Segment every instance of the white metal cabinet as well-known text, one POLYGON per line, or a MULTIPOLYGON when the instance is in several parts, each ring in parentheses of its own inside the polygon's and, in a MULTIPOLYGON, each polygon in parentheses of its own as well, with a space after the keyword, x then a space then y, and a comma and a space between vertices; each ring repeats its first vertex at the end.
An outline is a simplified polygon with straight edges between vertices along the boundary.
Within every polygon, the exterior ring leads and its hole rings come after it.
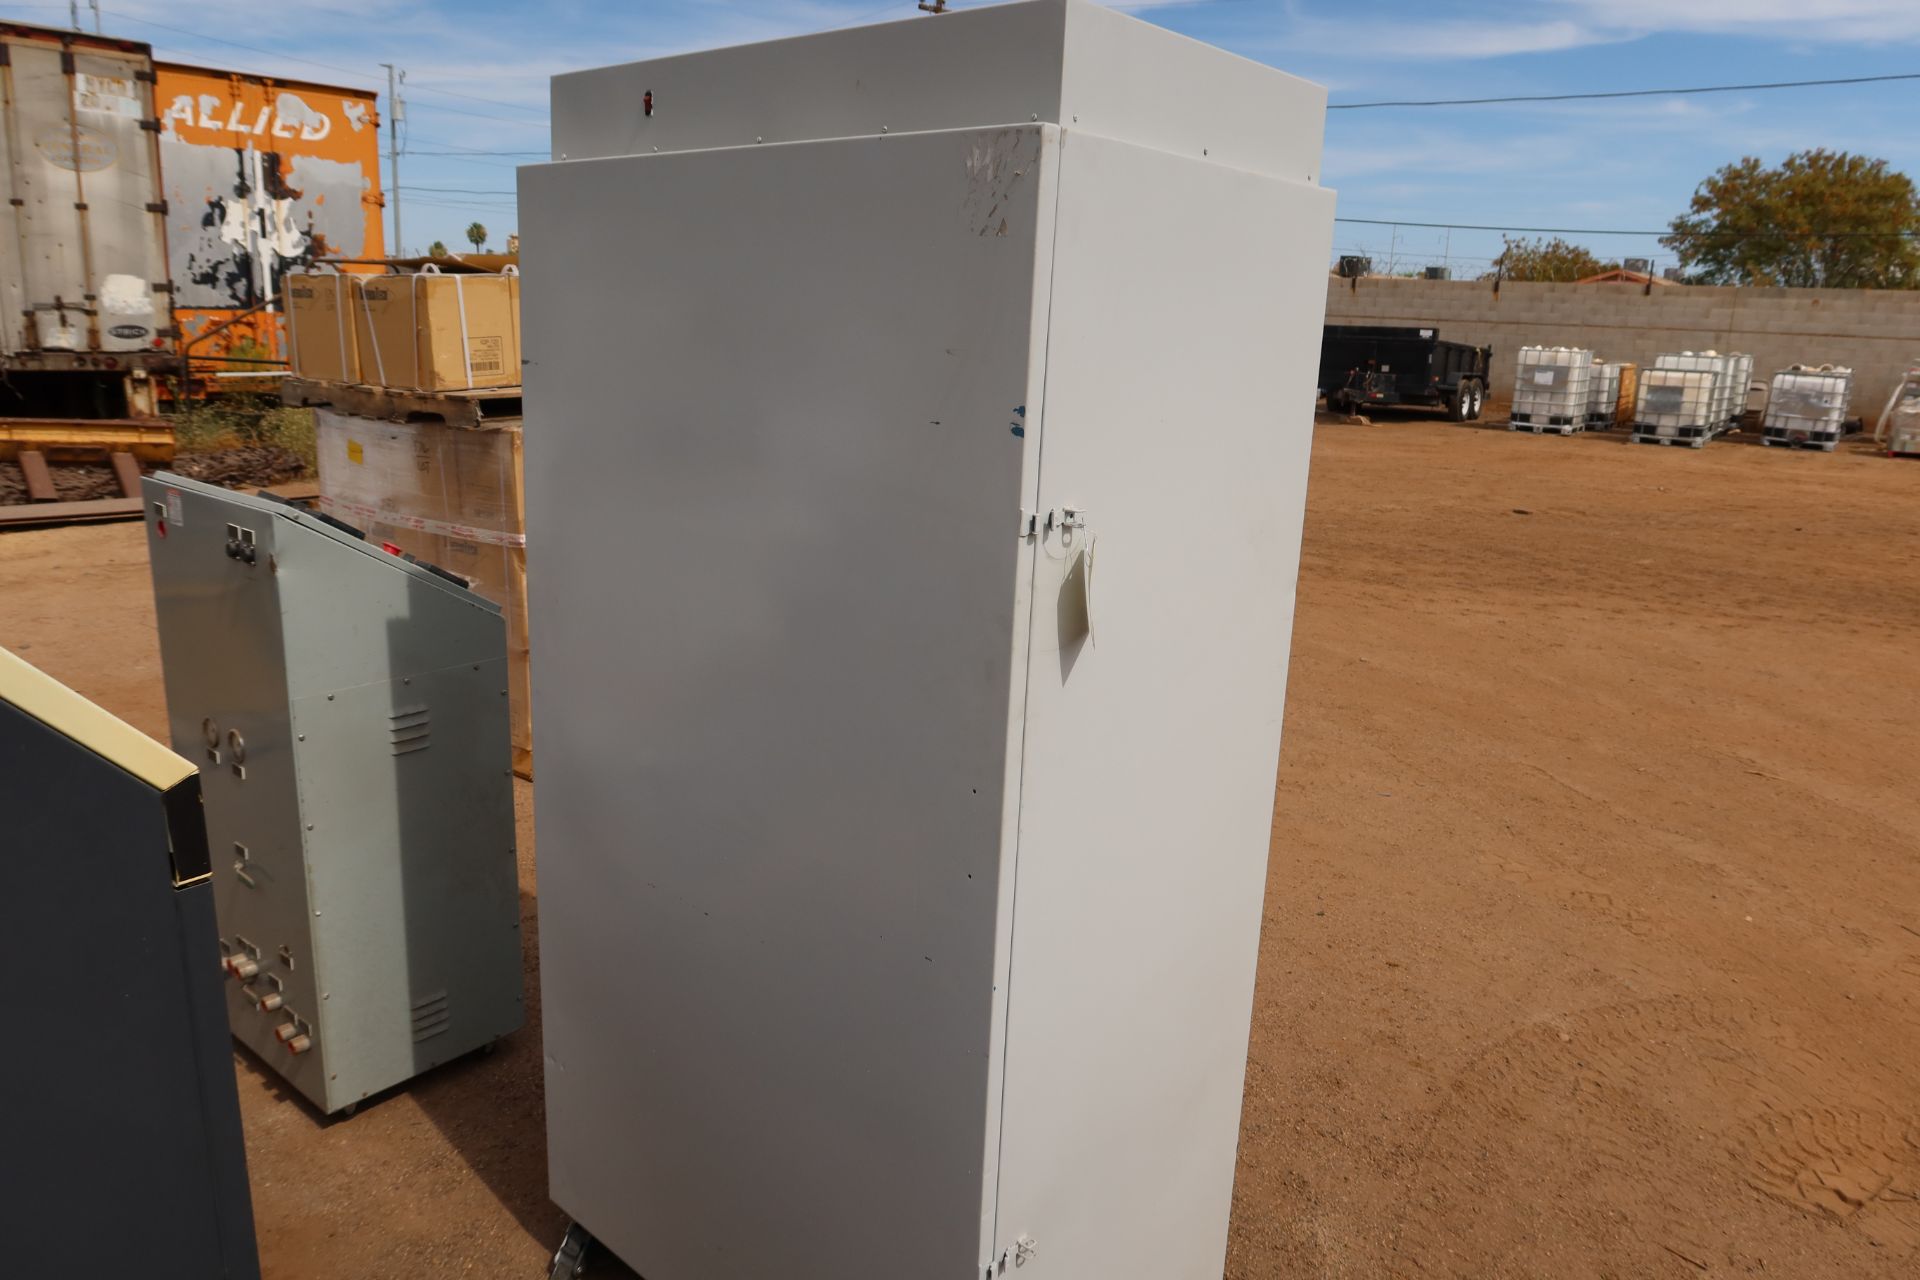
POLYGON ((1087 1280, 1218 1273, 1224 1250, 1303 499, 1333 197, 1313 184, 1322 121, 1317 90, 1089 5, 1048 1, 565 77, 556 87, 556 163, 523 171, 530 616, 544 657, 533 688, 543 727, 538 824, 551 1194, 649 1280, 790 1277, 956 1280, 1006 1272, 1087 1280), (1024 73, 1001 98, 950 74, 944 39, 957 49, 1003 46, 1024 73), (768 105, 804 88, 817 140, 770 133, 768 105), (1141 125, 1119 88, 1152 74, 1172 117, 1141 125), (647 132, 646 120, 706 109, 736 115, 647 132), (1215 115, 1237 165, 1211 155, 1215 115))

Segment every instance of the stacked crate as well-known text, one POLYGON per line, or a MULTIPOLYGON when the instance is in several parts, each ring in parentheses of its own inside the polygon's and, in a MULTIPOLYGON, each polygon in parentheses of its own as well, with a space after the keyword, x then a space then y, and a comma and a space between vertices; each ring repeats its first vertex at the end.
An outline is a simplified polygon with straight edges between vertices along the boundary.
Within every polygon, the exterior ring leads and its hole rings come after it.
POLYGON ((1853 370, 1829 365, 1816 369, 1797 365, 1774 375, 1762 427, 1763 442, 1768 446, 1802 446, 1832 452, 1843 435, 1850 405, 1853 370))
POLYGON ((1587 430, 1607 430, 1615 423, 1621 390, 1623 368, 1619 363, 1596 360, 1592 367, 1586 424, 1587 430))
POLYGON ((287 403, 315 407, 320 510, 361 529, 371 541, 390 545, 465 578, 475 592, 501 605, 507 621, 513 762, 516 772, 531 778, 530 655, 527 616, 517 267, 482 272, 415 261, 381 274, 291 276, 287 288, 294 371, 283 392, 287 403))
POLYGON ((1594 359, 1590 350, 1571 348, 1522 347, 1518 353, 1509 429, 1569 435, 1583 429, 1588 419, 1594 359))

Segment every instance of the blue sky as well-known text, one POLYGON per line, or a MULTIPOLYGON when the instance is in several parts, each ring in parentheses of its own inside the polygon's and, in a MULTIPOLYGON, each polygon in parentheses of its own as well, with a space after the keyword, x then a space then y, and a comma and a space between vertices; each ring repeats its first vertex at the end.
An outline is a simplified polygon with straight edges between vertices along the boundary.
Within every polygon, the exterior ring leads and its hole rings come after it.
MULTIPOLYGON (((106 30, 152 43, 163 58, 382 89, 386 61, 408 69, 405 227, 411 247, 439 237, 454 245, 475 217, 501 236, 515 227, 512 166, 545 150, 547 77, 557 71, 894 18, 921 21, 911 0, 637 0, 621 3, 507 0, 322 0, 297 6, 263 0, 104 0, 106 30)), ((1805 79, 1920 71, 1920 0, 1171 0, 1117 5, 1140 17, 1327 85, 1334 103, 1805 79)), ((1698 180, 1745 153, 1772 160, 1818 145, 1876 155, 1920 175, 1920 81, 1890 84, 1601 102, 1331 113, 1324 181, 1339 189, 1341 215, 1413 221, 1589 228, 1661 228, 1682 209, 1698 180)), ((1458 274, 1479 271, 1501 247, 1498 233, 1340 225, 1335 245, 1408 268, 1449 259, 1458 274)), ((1671 258, 1650 238, 1572 236, 1606 254, 1671 258)), ((0 15, 33 22, 64 23, 67 5, 0 3, 0 15)))

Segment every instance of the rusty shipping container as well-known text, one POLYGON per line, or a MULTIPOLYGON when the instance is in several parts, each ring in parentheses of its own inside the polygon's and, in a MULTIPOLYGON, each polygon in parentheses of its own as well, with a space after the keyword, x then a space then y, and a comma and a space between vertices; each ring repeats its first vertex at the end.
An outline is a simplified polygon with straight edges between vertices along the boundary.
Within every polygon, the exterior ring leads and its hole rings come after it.
POLYGON ((150 370, 169 366, 175 358, 151 48, 142 43, 16 23, 0 23, 0 163, 11 230, 0 265, 0 417, 112 418, 149 413, 154 408, 150 370))
POLYGON ((178 321, 197 371, 257 372, 286 357, 282 315, 276 307, 236 320, 246 309, 277 296, 283 274, 305 271, 322 257, 377 258, 383 255, 377 100, 374 92, 164 62, 157 65, 159 140, 168 210, 167 229, 178 321))

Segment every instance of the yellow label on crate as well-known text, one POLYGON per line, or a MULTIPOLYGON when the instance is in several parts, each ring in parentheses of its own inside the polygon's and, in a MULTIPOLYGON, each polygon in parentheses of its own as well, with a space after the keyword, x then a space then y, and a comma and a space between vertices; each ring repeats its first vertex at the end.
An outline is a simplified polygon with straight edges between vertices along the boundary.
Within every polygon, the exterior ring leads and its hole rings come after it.
POLYGON ((364 452, 362 444, 358 440, 348 439, 346 450, 348 460, 352 463, 361 465, 364 461, 364 452))

